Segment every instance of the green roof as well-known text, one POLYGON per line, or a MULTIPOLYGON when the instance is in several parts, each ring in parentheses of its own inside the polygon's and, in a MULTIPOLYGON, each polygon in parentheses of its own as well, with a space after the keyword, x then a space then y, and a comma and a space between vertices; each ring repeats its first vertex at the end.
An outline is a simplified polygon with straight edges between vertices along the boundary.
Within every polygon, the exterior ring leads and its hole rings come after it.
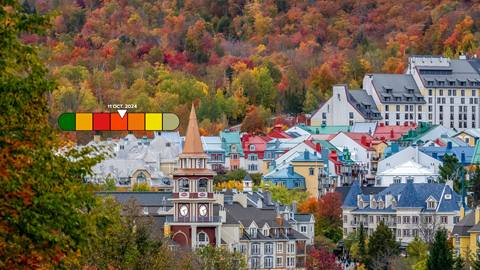
POLYGON ((319 143, 321 145, 322 149, 327 149, 331 151, 334 150, 338 153, 340 150, 328 141, 326 140, 312 140, 312 142, 317 143, 319 143))
POLYGON ((409 143, 413 143, 416 142, 427 133, 431 131, 433 129, 439 125, 433 125, 429 123, 425 122, 419 122, 418 126, 413 130, 410 130, 399 139, 399 142, 409 143))
POLYGON ((297 126, 312 134, 335 134, 341 132, 349 132, 350 130, 350 126, 323 126, 325 125, 319 126, 312 126, 301 125, 297 126))

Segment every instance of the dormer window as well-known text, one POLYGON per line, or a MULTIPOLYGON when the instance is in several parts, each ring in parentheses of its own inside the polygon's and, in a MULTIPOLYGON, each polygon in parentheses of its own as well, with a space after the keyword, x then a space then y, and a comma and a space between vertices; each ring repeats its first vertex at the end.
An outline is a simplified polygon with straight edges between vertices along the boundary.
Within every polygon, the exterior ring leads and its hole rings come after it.
POLYGON ((379 201, 378 204, 378 208, 380 209, 384 209, 384 205, 383 201, 379 201))
POLYGON ((391 205, 392 203, 392 207, 394 210, 397 206, 397 204, 396 200, 392 199, 391 205))
POLYGON ((371 207, 372 209, 376 209, 377 205, 376 201, 373 199, 371 203, 371 207))
POLYGON ((269 230, 268 229, 264 229, 263 232, 264 236, 267 236, 268 238, 269 234, 269 230))
POLYGON ((255 151, 255 145, 251 144, 249 147, 250 152, 251 151, 255 151))
POLYGON ((249 231, 250 236, 254 238, 258 237, 257 236, 257 229, 255 228, 250 228, 249 231))
POLYGON ((234 143, 234 145, 231 145, 231 152, 236 152, 237 151, 237 147, 234 143))
POLYGON ((427 209, 430 209, 431 210, 436 208, 436 200, 431 197, 427 200, 427 209))

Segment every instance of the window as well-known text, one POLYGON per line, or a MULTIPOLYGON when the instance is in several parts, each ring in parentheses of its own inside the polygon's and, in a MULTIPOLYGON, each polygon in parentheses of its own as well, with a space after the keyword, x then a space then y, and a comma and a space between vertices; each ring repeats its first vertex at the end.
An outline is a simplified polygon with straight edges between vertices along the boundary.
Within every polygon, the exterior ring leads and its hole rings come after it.
POLYGON ((400 105, 396 105, 396 111, 400 111, 400 105))
POLYGON ((249 150, 251 151, 255 151, 256 148, 254 144, 252 144, 249 146, 249 150))
POLYGON ((179 192, 189 192, 189 180, 187 179, 183 179, 179 180, 179 192))
POLYGON ((418 224, 418 217, 417 216, 413 216, 412 219, 412 223, 414 224, 418 224))
POLYGON ((436 202, 433 200, 429 200, 427 204, 427 208, 430 209, 435 209, 436 207, 436 202))
POLYGON ((347 215, 344 215, 343 218, 343 222, 345 223, 349 222, 348 221, 347 215))
POLYGON ((290 267, 295 265, 295 258, 293 257, 287 257, 287 267, 290 267))
POLYGON ((271 243, 265 243, 264 249, 265 247, 265 252, 263 253, 268 254, 273 254, 273 244, 271 243))
POLYGON ((454 224, 458 223, 460 218, 458 217, 460 216, 454 216, 453 218, 453 222, 454 224))
POLYGON ((258 159, 257 155, 251 154, 248 156, 248 158, 250 161, 254 161, 258 160, 258 159))
POLYGON ((268 256, 264 258, 264 268, 272 268, 273 266, 273 257, 269 256, 268 256))
POLYGON ((322 114, 322 119, 326 119, 327 117, 326 113, 324 111, 322 114))
POLYGON ((307 232, 307 226, 305 225, 301 225, 300 228, 300 232, 305 233, 307 232))
POLYGON ((393 178, 394 184, 400 184, 401 182, 401 177, 397 176, 396 176, 393 178))
POLYGON ((283 243, 277 243, 277 253, 283 253, 283 243))
POLYGON ((410 235, 410 230, 408 229, 404 229, 403 232, 403 236, 405 237, 409 237, 410 235))
POLYGON ((295 251, 295 245, 294 243, 291 243, 287 244, 287 252, 290 253, 294 253, 295 251))
POLYGON ((257 236, 257 229, 255 228, 249 228, 249 233, 251 237, 256 238, 257 236))
POLYGON ((278 267, 282 267, 283 265, 283 258, 281 257, 277 257, 276 260, 276 266, 278 267))
POLYGON ((385 105, 385 111, 389 111, 389 105, 385 105))
POLYGON ((352 119, 354 118, 354 116, 353 112, 349 112, 349 118, 352 119))
POLYGON ((208 180, 206 179, 200 179, 198 182, 198 192, 208 192, 208 180))
MULTIPOLYGON (((430 95, 431 97, 432 93, 432 89, 429 89, 428 91, 428 95, 430 95)), ((430 84, 430 81, 429 82, 430 84)))
POLYGON ((425 216, 424 218, 424 222, 427 224, 431 224, 433 219, 432 220, 432 216, 425 216))
POLYGON ((312 176, 314 175, 314 168, 309 168, 309 175, 312 176))
POLYGON ((448 222, 448 216, 441 216, 441 224, 447 224, 448 222))
POLYGON ((251 254, 254 255, 260 254, 260 244, 256 243, 252 243, 251 246, 251 254))
POLYGON ((144 173, 142 172, 140 172, 137 177, 137 181, 138 183, 142 183, 146 181, 146 177, 144 173))
POLYGON ((259 268, 260 266, 260 258, 256 257, 252 257, 251 260, 251 268, 259 268))
POLYGON ((258 169, 258 168, 257 164, 249 164, 248 166, 248 170, 251 171, 257 171, 258 169))
POLYGON ((203 232, 199 232, 197 236, 197 245, 200 246, 205 246, 209 244, 209 240, 208 236, 205 232, 201 231, 203 232))
POLYGON ((408 111, 409 109, 409 105, 405 105, 405 111, 408 111))

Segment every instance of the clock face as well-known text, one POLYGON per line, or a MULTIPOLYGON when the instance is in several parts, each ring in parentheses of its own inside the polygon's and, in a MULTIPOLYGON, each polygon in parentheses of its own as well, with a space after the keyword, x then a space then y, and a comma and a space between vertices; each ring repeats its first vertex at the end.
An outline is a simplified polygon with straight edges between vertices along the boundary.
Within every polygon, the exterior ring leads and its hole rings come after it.
POLYGON ((180 208, 180 215, 185 217, 186 216, 188 215, 188 207, 186 205, 182 205, 180 208))
POLYGON ((199 212, 200 216, 204 217, 205 216, 207 215, 207 206, 205 205, 201 205, 199 209, 199 212))

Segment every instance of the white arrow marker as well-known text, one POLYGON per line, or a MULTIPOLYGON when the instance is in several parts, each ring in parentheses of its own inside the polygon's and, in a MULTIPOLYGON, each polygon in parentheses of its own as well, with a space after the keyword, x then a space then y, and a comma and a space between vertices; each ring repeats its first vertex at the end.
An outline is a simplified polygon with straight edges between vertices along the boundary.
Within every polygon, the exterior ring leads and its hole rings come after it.
POLYGON ((117 110, 121 118, 123 118, 125 115, 127 111, 126 109, 120 109, 122 110, 117 110))

